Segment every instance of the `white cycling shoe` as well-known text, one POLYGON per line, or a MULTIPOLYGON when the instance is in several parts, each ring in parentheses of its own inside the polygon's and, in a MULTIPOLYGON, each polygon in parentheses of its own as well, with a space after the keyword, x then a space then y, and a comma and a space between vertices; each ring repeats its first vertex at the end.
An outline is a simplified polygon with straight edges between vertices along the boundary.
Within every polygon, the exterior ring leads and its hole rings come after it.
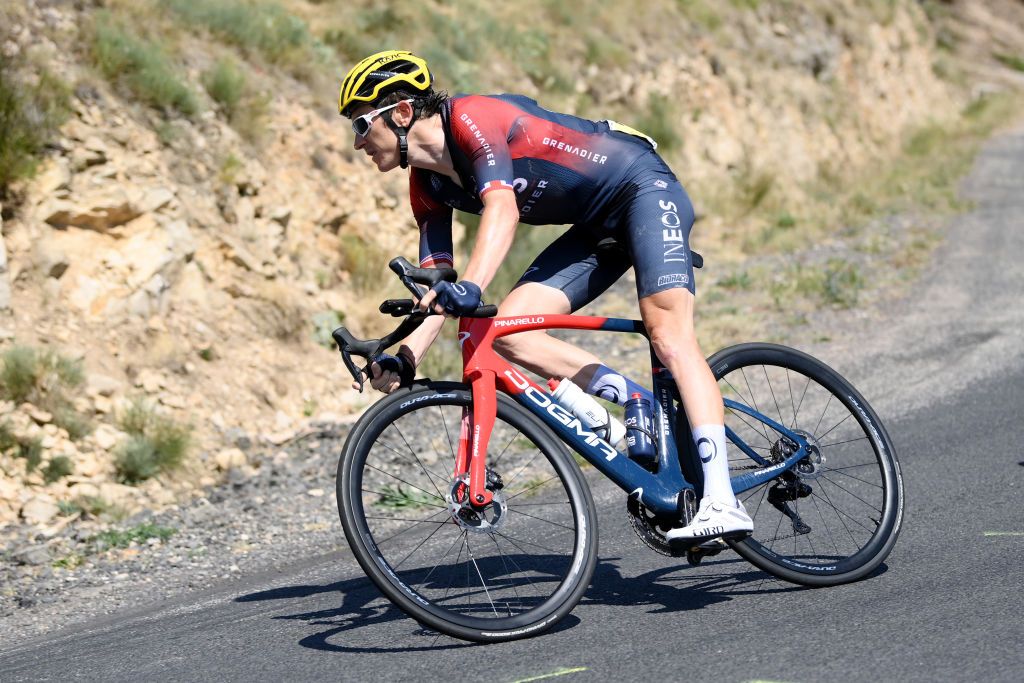
POLYGON ((698 511, 689 525, 669 530, 666 534, 667 540, 671 543, 703 542, 715 538, 735 538, 745 536, 753 531, 753 523, 741 502, 737 499, 735 507, 706 497, 701 500, 698 511))

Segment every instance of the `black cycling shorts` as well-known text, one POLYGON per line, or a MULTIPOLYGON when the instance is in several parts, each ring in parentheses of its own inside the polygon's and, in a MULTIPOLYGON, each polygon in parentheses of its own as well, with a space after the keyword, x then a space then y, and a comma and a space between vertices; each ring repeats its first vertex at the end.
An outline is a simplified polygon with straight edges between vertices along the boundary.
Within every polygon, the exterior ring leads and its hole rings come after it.
POLYGON ((534 261, 517 283, 534 282, 562 290, 569 299, 572 311, 576 311, 595 299, 613 284, 633 265, 635 271, 638 299, 672 288, 685 288, 694 294, 694 277, 689 244, 689 234, 694 221, 694 211, 687 193, 663 160, 652 151, 634 163, 610 211, 598 224, 582 223, 574 225, 549 245, 534 261), (610 246, 613 239, 620 247, 610 246))

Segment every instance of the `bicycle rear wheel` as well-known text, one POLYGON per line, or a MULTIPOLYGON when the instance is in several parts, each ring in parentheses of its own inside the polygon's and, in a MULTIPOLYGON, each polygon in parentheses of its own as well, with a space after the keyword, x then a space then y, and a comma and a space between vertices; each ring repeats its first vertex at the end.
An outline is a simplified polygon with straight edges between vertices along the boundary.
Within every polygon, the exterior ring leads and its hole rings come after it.
POLYGON ((452 477, 463 417, 472 407, 472 393, 462 384, 437 384, 394 393, 369 410, 348 438, 339 466, 337 490, 341 519, 349 544, 363 569, 389 599, 419 622, 455 637, 488 642, 521 638, 541 633, 565 616, 579 602, 592 576, 597 557, 596 512, 586 481, 560 441, 540 422, 505 396, 499 395, 497 415, 488 450, 488 482, 496 501, 481 511, 468 505, 465 479, 452 477))
MULTIPOLYGON (((708 360, 724 397, 746 405, 806 438, 811 446, 810 455, 780 477, 738 494, 754 521, 754 533, 744 540, 729 542, 733 549, 757 567, 780 578, 807 586, 828 586, 859 580, 878 567, 892 549, 901 527, 904 502, 902 477, 893 445, 876 414, 858 392, 836 372, 813 357, 790 348, 769 344, 742 344, 718 352, 708 360)), ((766 424, 743 413, 726 408, 726 425, 761 457, 761 464, 731 444, 729 451, 731 476, 735 477, 764 466, 764 462, 781 462, 793 450, 789 440, 766 424)))

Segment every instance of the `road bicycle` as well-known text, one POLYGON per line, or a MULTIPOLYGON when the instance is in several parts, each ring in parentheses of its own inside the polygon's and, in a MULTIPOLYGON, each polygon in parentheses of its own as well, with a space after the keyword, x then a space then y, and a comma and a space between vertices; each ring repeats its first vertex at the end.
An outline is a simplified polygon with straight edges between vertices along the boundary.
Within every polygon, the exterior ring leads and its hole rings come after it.
MULTIPOLYGON (((529 330, 568 329, 647 335, 641 321, 570 315, 542 315, 495 319, 496 307, 484 306, 458 322, 464 370, 461 382, 420 380, 381 399, 366 411, 349 432, 338 467, 337 497, 343 529, 357 561, 388 599, 423 625, 461 639, 492 642, 533 636, 553 626, 576 606, 589 585, 598 556, 597 513, 585 476, 567 448, 626 492, 626 512, 633 529, 649 549, 694 563, 729 548, 768 574, 805 586, 831 586, 861 579, 879 567, 897 540, 903 514, 903 483, 894 447, 877 415, 853 386, 827 365, 800 351, 773 344, 749 342, 721 350, 707 360, 724 395, 732 487, 755 522, 749 537, 681 547, 666 542, 668 529, 691 521, 701 495, 702 469, 674 380, 651 351, 657 462, 636 462, 555 402, 549 392, 497 355, 491 345, 503 336, 529 330)), ((381 339, 359 340, 343 327, 333 332, 345 363, 362 390, 363 375, 352 356, 368 359, 404 338, 426 318, 408 299, 384 301, 380 312, 404 318, 396 330, 381 339)), ((418 298, 441 279, 456 280, 452 269, 419 269, 398 257, 389 266, 418 298)))

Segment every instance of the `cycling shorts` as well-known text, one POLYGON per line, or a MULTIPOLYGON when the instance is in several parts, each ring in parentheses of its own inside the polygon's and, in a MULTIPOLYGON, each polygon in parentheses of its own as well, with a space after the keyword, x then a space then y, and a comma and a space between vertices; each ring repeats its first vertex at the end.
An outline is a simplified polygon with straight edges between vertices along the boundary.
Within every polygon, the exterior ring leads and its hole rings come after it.
POLYGON ((592 301, 614 284, 630 267, 634 266, 638 299, 673 288, 684 288, 694 294, 694 275, 688 237, 694 221, 694 211, 687 193, 663 160, 653 152, 644 155, 633 164, 609 211, 595 222, 575 224, 547 247, 525 271, 518 284, 534 282, 562 290, 569 299, 572 311, 576 311, 592 301), (621 248, 607 247, 613 239, 621 248))

